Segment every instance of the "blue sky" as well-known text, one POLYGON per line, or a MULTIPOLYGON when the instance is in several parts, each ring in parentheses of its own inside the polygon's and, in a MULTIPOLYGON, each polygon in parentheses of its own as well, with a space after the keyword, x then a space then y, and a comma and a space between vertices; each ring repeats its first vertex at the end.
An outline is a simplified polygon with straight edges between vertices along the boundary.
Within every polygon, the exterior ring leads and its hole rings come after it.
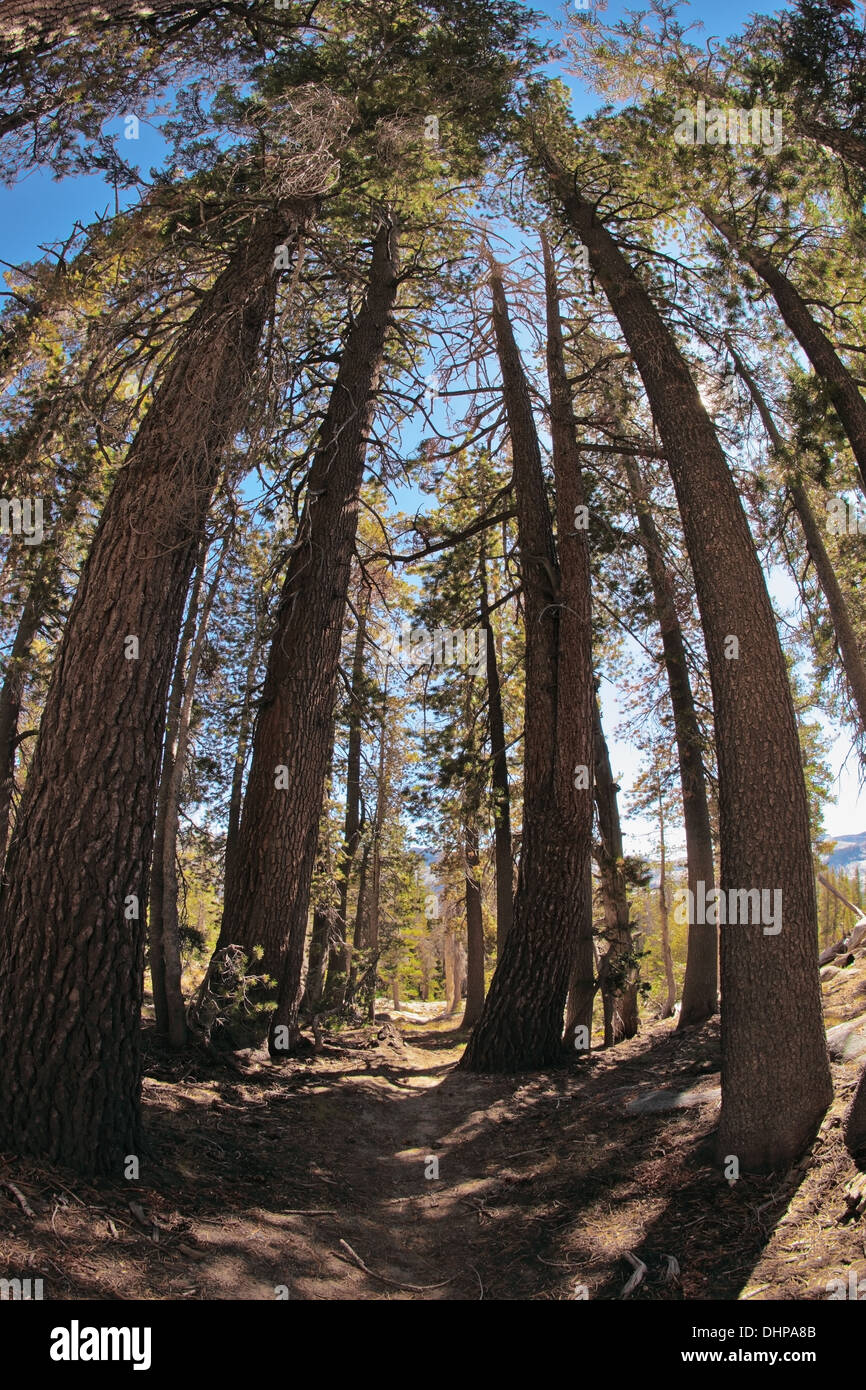
MULTIPOLYGON (((58 181, 38 169, 25 177, 13 188, 0 188, 0 258, 12 264, 40 257, 40 248, 66 239, 77 219, 85 224, 114 207, 115 191, 98 176, 77 176, 58 181)), ((837 731, 830 763, 839 771, 838 800, 826 808, 826 828, 829 835, 851 834, 862 828, 855 758, 849 755, 850 739, 837 731)), ((105 125, 105 132, 115 135, 124 158, 148 175, 151 168, 162 165, 166 149, 156 128, 141 119, 136 140, 126 138, 126 117, 132 112, 122 111, 105 125)), ((736 0, 717 0, 712 4, 699 3, 688 6, 689 17, 704 23, 703 37, 724 37, 738 30, 759 7, 736 0)), ((616 737, 615 730, 619 715, 613 690, 607 685, 604 692, 604 714, 610 737, 612 760, 625 792, 631 783, 638 767, 631 749, 616 737)), ((633 821, 629 849, 654 854, 654 831, 633 821)), ((597 98, 569 78, 576 116, 584 116, 598 105, 597 98)), ((558 22, 566 16, 566 8, 555 0, 543 0, 532 7, 558 22)), ((599 7, 608 19, 618 18, 628 8, 617 0, 599 7)), ((544 37, 555 38, 555 23, 543 26, 544 37)), ((122 195, 121 206, 135 199, 135 193, 122 195)), ((773 585, 777 602, 785 597, 773 585)))

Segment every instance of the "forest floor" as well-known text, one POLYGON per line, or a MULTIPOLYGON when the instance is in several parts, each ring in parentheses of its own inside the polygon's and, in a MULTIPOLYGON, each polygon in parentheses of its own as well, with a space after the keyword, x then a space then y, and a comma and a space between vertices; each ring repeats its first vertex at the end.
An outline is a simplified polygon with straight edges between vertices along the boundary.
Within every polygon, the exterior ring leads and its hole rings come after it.
MULTIPOLYGON (((10 1159, 0 1161, 0 1274, 43 1278, 46 1299, 546 1299, 619 1299, 639 1260, 647 1270, 627 1296, 633 1299, 827 1299, 829 1280, 866 1277, 866 1218, 845 1220, 844 1185, 858 1170, 841 1142, 841 1120, 862 1061, 835 1064, 836 1100, 808 1156, 789 1173, 727 1182, 712 1158, 711 1139, 718 1112, 718 1035, 715 1023, 677 1036, 670 1021, 645 1023, 637 1039, 541 1075, 485 1078, 454 1071, 466 1038, 436 1005, 382 1013, 375 1025, 325 1033, 321 1051, 274 1065, 263 1051, 234 1054, 230 1069, 203 1055, 172 1056, 147 1041, 144 1099, 148 1145, 138 1181, 86 1183, 64 1172, 10 1159)), ((828 1024, 866 1013, 866 956, 829 983, 828 1024)))

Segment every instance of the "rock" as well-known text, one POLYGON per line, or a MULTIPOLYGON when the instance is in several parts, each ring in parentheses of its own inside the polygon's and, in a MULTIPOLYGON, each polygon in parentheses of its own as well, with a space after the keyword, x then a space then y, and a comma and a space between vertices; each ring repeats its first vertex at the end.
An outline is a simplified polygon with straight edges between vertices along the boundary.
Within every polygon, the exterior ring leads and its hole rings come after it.
POLYGON ((866 917, 856 923, 847 940, 847 950, 853 950, 866 942, 866 917))
POLYGON ((832 1060, 847 1062, 866 1056, 866 1019, 862 1016, 833 1027, 827 1033, 827 1045, 832 1060))

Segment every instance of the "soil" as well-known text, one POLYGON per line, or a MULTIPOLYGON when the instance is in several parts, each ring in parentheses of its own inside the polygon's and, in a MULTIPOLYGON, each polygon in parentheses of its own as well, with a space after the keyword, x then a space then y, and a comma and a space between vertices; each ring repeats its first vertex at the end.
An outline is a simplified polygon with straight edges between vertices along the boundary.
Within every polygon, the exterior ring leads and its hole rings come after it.
MULTIPOLYGON (((274 1065, 263 1050, 219 1059, 196 1052, 175 1056, 158 1049, 148 1029, 144 1106, 148 1144, 139 1177, 90 1185, 69 1174, 8 1158, 0 1162, 0 1270, 8 1277, 43 1277, 45 1299, 420 1299, 827 1299, 831 1280, 866 1277, 866 1218, 846 1218, 845 1185, 859 1170, 842 1143, 841 1124, 861 1063, 834 1064, 836 1099, 809 1154, 791 1172, 728 1181, 713 1157, 711 1141, 718 1113, 718 1036, 715 1024, 677 1034, 671 1021, 645 1023, 638 1038, 609 1050, 598 1049, 545 1074, 486 1078, 453 1071, 467 1038, 439 1004, 382 1012, 374 1025, 324 1033, 320 1051, 274 1065)), ((866 961, 862 957, 830 985, 828 1024, 858 1016, 866 1007, 866 961)))

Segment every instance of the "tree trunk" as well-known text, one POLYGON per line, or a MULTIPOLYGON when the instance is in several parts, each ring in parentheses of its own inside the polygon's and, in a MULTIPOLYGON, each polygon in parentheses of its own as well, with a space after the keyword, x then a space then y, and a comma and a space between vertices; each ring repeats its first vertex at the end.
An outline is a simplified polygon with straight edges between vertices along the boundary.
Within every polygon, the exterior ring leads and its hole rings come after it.
POLYGON ((658 893, 661 931, 662 954, 666 983, 666 998, 660 1017, 664 1019, 673 1015, 676 999, 676 988, 670 939, 666 868, 666 850, 664 834, 664 810, 661 785, 659 781, 658 786, 659 838, 660 842, 660 872, 658 893))
POLYGON ((154 849, 149 888, 148 943, 156 1033, 167 1038, 170 1032, 170 1017, 165 954, 163 949, 164 851, 169 805, 168 788, 177 750, 184 689, 184 674, 195 634, 207 549, 206 542, 202 542, 187 605, 187 612, 177 652, 167 709, 162 768, 158 793, 154 835, 154 849))
POLYGON ((547 265, 548 353, 559 547, 557 563, 538 440, 527 383, 508 314, 501 272, 491 260, 493 317, 512 452, 526 631, 524 761, 524 809, 520 865, 513 922, 483 1007, 460 1067, 483 1072, 513 1071, 546 1066, 561 1056, 564 1008, 575 954, 592 931, 586 913, 592 814, 591 634, 589 560, 586 532, 577 525, 577 510, 583 499, 571 397, 565 378, 556 287, 552 264, 547 265))
POLYGON ((742 924, 722 930, 722 1111, 718 1140, 720 1156, 737 1155, 743 1170, 784 1167, 809 1144, 832 1097, 817 967, 817 927, 807 800, 795 714, 772 609, 748 523, 724 455, 686 363, 648 293, 588 201, 577 192, 573 178, 540 141, 537 148, 570 224, 587 247, 590 264, 615 313, 643 381, 677 494, 703 625, 713 694, 719 770, 721 885, 727 901, 732 890, 784 891, 784 925, 781 933, 765 934, 761 924, 742 924))
POLYGON ((494 833, 494 854, 496 877, 497 929, 497 959, 501 956, 513 919, 513 858, 509 779, 506 748, 505 724, 495 636, 490 619, 486 566, 486 551, 482 540, 479 561, 481 596, 481 625, 485 632, 486 666, 488 697, 488 728, 491 748, 494 833))
POLYGON ((183 695, 177 726, 176 746, 173 750, 167 743, 163 774, 166 779, 163 837, 155 840, 154 873, 161 862, 162 878, 160 895, 161 919, 154 922, 153 930, 161 945, 167 1013, 168 1044, 175 1049, 183 1048, 187 1040, 186 1018, 181 979, 182 967, 180 954, 178 901, 179 889, 176 861, 181 787, 187 756, 195 687, 208 626, 218 590, 227 553, 228 541, 224 541, 202 608, 183 681, 183 695))
POLYGON ((866 142, 852 131, 811 119, 801 112, 794 110, 795 126, 810 139, 825 146, 843 159, 866 172, 866 142))
MULTIPOLYGON (((675 728, 683 806, 687 856, 688 889, 697 897, 699 882, 707 893, 715 887, 712 833, 702 755, 702 740, 689 676, 685 645, 674 599, 673 587, 639 469, 633 459, 623 460, 637 514, 640 535, 644 545, 661 637, 675 728)), ((712 924, 691 923, 688 932, 687 961, 679 1028, 702 1023, 718 1010, 718 929, 712 924)))
POLYGON ((396 242, 393 227, 383 222, 375 237, 370 281, 365 300, 349 332, 308 479, 306 504, 283 588, 259 714, 239 834, 238 872, 226 898, 224 933, 250 948, 263 947, 265 968, 279 975, 279 995, 271 1026, 271 1045, 276 1054, 290 1050, 297 1043, 299 990, 311 882, 328 757, 338 663, 368 435, 371 428, 387 330, 397 290, 396 242))
POLYGON ((118 1173, 125 1155, 139 1153, 140 1018, 144 945, 143 923, 168 688, 188 586, 225 450, 241 428, 262 327, 272 302, 274 249, 286 235, 288 214, 277 210, 261 217, 190 319, 103 511, 66 625, 48 691, 41 729, 10 846, 0 913, 0 1146, 58 1161, 85 1173, 118 1173))
MULTIPOLYGON (((594 1003, 599 983, 595 974, 595 961, 596 955, 594 939, 591 934, 588 941, 575 953, 569 978, 564 1034, 566 1046, 579 1052, 588 1050, 592 1034, 594 1003), (586 1029, 586 1046, 584 1047, 577 1032, 581 1027, 586 1029)), ((585 900, 584 910, 585 919, 593 926, 593 884, 590 870, 583 889, 585 900)))
POLYGON ((821 531, 805 488, 798 478, 791 452, 778 429, 768 404, 755 378, 728 339, 727 344, 737 372, 746 384, 777 457, 785 472, 789 492, 803 531, 806 546, 829 610, 847 683, 857 711, 861 730, 866 734, 866 666, 848 609, 848 605, 823 542, 821 531))
MULTIPOLYGON (((320 1010, 324 989, 330 939, 333 928, 334 909, 327 899, 329 884, 324 898, 314 903, 312 927, 307 962, 307 972, 299 1009, 300 1015, 313 1018, 320 1010)), ((317 872, 321 874, 330 870, 330 829, 329 818, 324 813, 320 819, 319 850, 317 872)), ((333 764, 336 739, 336 717, 331 722, 330 754, 325 783, 325 807, 328 803, 333 773, 333 764)))
POLYGON ((485 987, 483 916, 479 868, 480 864, 479 841, 477 822, 466 823, 464 831, 465 885, 465 901, 467 925, 467 992, 462 1027, 466 1029, 473 1027, 480 1017, 483 1008, 485 987))
POLYGON ((354 1002, 358 976, 359 953, 364 945, 367 929, 368 870, 371 847, 369 841, 364 844, 361 857, 358 880, 358 896, 356 906, 351 953, 349 959, 349 969, 342 1000, 342 1009, 345 1013, 354 1002))
POLYGON ((635 955, 625 873, 621 825, 618 806, 618 787, 613 778, 597 700, 594 705, 595 766, 595 796, 601 840, 595 852, 600 874, 600 891, 604 914, 604 936, 609 946, 600 963, 599 985, 603 1003, 605 1047, 636 1036, 638 1028, 638 998, 639 968, 635 955))
POLYGON ((362 830, 361 777, 364 665, 367 635, 367 625, 371 595, 370 586, 363 582, 357 612, 357 624, 353 653, 349 699, 346 798, 343 847, 338 868, 338 900, 336 929, 338 936, 330 956, 325 995, 327 1007, 342 1008, 349 975, 352 952, 348 939, 348 898, 352 866, 356 856, 362 830))
MULTIPOLYGON (((236 870, 238 837, 242 804, 243 782, 250 735, 253 719, 253 692, 259 657, 259 628, 257 623, 251 646, 242 695, 238 734, 233 765, 228 813, 225 855, 224 894, 236 870)), ((235 943, 223 940, 221 930, 216 949, 235 943)))
POLYGON ((794 286, 787 277, 757 245, 740 237, 732 224, 705 206, 702 214, 770 288, 784 321, 824 383, 848 438, 859 468, 862 488, 866 491, 866 404, 853 378, 794 286))
POLYGON ((463 996, 464 972, 464 959, 462 945, 449 925, 446 929, 444 937, 444 956, 447 1015, 452 1016, 459 1012, 463 996))
POLYGON ((368 1009, 368 1020, 373 1021, 375 1014, 375 1004, 379 950, 379 932, 381 908, 381 870, 382 866, 381 839, 387 815, 389 786, 387 778, 386 759, 386 747, 388 716, 388 673, 386 668, 379 739, 376 810, 372 843, 369 906, 364 944, 369 950, 370 960, 368 971, 370 978, 368 1009))

